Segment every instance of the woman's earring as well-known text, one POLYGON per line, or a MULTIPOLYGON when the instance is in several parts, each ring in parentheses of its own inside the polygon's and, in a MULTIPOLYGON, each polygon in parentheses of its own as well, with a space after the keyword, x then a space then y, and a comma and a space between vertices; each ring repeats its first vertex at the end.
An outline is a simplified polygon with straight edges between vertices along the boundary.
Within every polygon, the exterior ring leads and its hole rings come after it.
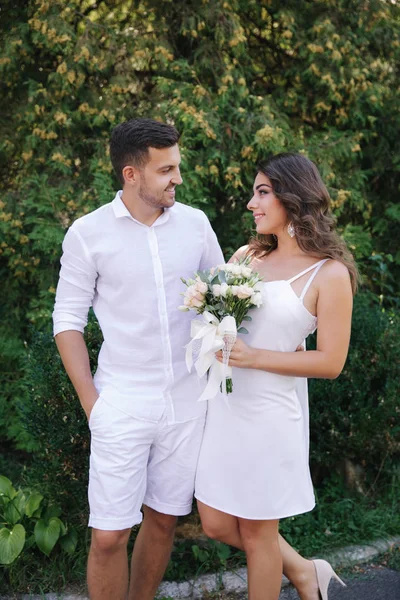
POLYGON ((287 228, 288 233, 291 238, 293 238, 295 235, 295 229, 292 223, 293 222, 290 222, 287 228))

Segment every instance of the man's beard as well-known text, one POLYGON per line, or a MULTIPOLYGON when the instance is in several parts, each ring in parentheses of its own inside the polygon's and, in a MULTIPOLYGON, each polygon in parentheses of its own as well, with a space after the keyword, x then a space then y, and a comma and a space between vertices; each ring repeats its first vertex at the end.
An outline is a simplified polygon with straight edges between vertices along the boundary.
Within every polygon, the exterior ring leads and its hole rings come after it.
POLYGON ((149 191, 144 181, 140 183, 139 194, 139 198, 146 204, 154 208, 165 208, 171 206, 171 200, 169 203, 164 197, 164 190, 158 197, 150 192, 149 191))

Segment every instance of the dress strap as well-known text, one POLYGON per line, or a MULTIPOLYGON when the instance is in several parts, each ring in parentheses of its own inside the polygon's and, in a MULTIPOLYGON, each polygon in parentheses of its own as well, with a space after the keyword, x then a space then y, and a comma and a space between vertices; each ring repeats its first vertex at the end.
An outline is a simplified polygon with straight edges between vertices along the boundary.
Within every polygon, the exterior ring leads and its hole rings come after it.
POLYGON ((318 272, 322 266, 329 259, 325 259, 314 265, 313 264, 314 270, 313 272, 307 281, 304 287, 300 296, 300 299, 302 302, 311 284, 318 272))
POLYGON ((312 270, 318 267, 318 270, 325 262, 329 259, 324 259, 312 265, 301 272, 297 274, 288 280, 287 280, 290 284, 292 283, 299 278, 312 270))

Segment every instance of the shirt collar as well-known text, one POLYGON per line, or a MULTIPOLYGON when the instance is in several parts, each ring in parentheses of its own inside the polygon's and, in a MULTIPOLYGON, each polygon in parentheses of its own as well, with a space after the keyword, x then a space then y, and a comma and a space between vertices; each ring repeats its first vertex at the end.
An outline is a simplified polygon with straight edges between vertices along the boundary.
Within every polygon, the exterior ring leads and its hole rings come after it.
MULTIPOLYGON (((147 227, 147 226, 133 218, 129 211, 125 205, 122 199, 122 190, 119 190, 114 198, 112 202, 112 206, 115 217, 118 218, 127 217, 143 227, 147 227)), ((161 225, 168 221, 170 214, 170 209, 164 208, 163 214, 155 221, 151 227, 153 227, 161 225)))

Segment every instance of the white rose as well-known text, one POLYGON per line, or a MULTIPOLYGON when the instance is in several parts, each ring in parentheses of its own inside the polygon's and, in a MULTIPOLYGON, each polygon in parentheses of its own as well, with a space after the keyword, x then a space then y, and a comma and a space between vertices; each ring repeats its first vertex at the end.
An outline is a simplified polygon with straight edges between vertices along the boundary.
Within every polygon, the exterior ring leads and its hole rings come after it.
POLYGON ((203 306, 204 300, 204 296, 203 299, 200 299, 196 297, 193 297, 191 300, 191 307, 199 308, 203 306))
POLYGON ((231 286, 231 291, 233 296, 237 296, 239 288, 240 287, 236 285, 232 285, 234 286, 231 286))
POLYGON ((219 297, 221 294, 221 286, 220 284, 216 284, 212 286, 212 292, 215 297, 219 297))
POLYGON ((196 292, 194 284, 189 286, 188 286, 186 291, 185 294, 186 297, 191 298, 196 292))
POLYGON ((237 264, 233 264, 232 266, 232 270, 231 272, 235 275, 241 275, 242 273, 242 268, 241 266, 237 264))
POLYGON ((249 267, 243 266, 241 268, 241 272, 242 276, 247 278, 251 277, 252 273, 252 271, 249 267))
POLYGON ((260 307, 262 304, 262 295, 260 292, 256 292, 251 298, 251 303, 257 307, 260 307))
POLYGON ((205 282, 201 281, 197 281, 195 285, 195 289, 202 294, 205 294, 208 290, 208 286, 205 282))
POLYGON ((253 294, 253 290, 254 289, 249 286, 245 285, 240 285, 237 293, 237 297, 241 299, 245 299, 249 298, 254 295, 253 294))
POLYGON ((220 292, 223 297, 226 297, 229 287, 227 283, 222 283, 220 292))

